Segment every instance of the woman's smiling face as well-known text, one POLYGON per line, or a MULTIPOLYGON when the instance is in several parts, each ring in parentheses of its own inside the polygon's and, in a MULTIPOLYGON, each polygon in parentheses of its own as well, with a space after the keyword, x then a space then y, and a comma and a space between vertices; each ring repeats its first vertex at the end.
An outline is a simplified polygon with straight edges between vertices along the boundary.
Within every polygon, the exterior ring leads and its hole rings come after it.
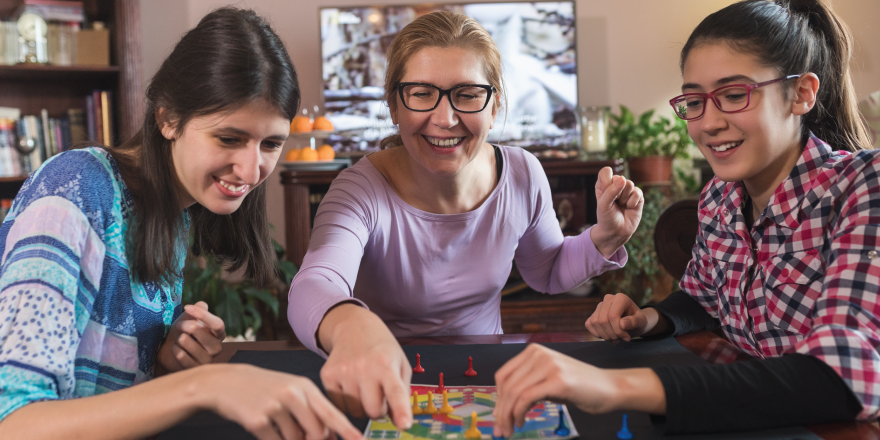
MULTIPOLYGON (((710 164, 714 173, 723 181, 732 182, 736 181, 777 182, 785 178, 800 156, 800 116, 793 113, 791 100, 787 99, 783 89, 792 85, 788 80, 752 90, 748 108, 738 113, 722 113, 710 99, 706 104, 703 117, 688 122, 688 132, 710 164)), ((683 67, 683 93, 707 93, 725 85, 738 84, 751 84, 771 80, 782 76, 777 69, 761 64, 757 57, 737 51, 725 43, 706 43, 695 46, 688 55, 683 67)))
POLYGON ((273 170, 280 156, 282 146, 289 134, 290 121, 283 116, 278 109, 262 101, 255 101, 246 104, 232 111, 219 112, 190 119, 181 133, 177 133, 172 123, 163 123, 162 116, 157 117, 164 137, 172 140, 172 159, 180 186, 179 192, 182 208, 198 203, 212 212, 221 215, 230 214, 239 208, 245 196, 265 180, 273 170))
MULTIPOLYGON (((447 94, 433 110, 425 112, 411 111, 405 107, 398 96, 390 109, 393 122, 398 125, 403 144, 412 160, 422 168, 435 175, 454 176, 475 158, 493 126, 498 110, 497 95, 493 94, 491 101, 482 112, 474 113, 463 113, 454 111, 447 94)), ((427 47, 416 52, 407 63, 401 82, 413 82, 430 84, 446 90, 464 84, 489 85, 484 66, 478 54, 471 50, 458 47, 427 47)))

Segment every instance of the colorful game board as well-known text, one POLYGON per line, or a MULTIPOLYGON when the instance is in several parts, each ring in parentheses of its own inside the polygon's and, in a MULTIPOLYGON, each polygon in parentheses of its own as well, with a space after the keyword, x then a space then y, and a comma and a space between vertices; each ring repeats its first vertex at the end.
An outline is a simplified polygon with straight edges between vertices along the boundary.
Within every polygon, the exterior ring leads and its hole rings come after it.
MULTIPOLYGON (((476 411, 478 419, 477 427, 482 434, 482 439, 491 439, 494 419, 492 415, 497 395, 495 386, 468 386, 464 387, 451 386, 447 388, 448 403, 455 409, 451 414, 414 415, 414 425, 407 431, 399 431, 387 417, 372 421, 366 426, 365 439, 436 440, 465 440, 464 433, 471 425, 471 415, 476 411)), ((526 422, 522 428, 516 428, 515 433, 510 439, 568 440, 579 436, 572 422, 565 404, 543 401, 536 404, 526 415, 526 422), (563 436, 555 434, 560 424, 560 411, 563 411, 564 428, 568 429, 568 434, 563 436)), ((412 385, 412 391, 418 391, 419 406, 423 408, 427 406, 428 390, 433 392, 436 386, 422 385, 412 385)), ((439 409, 442 405, 442 395, 434 394, 434 405, 439 409)))

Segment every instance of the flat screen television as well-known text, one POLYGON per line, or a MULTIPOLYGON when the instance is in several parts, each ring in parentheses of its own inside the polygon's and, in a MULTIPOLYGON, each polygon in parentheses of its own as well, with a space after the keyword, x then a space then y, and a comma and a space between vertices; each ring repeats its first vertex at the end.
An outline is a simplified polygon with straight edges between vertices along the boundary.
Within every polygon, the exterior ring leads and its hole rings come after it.
POLYGON ((541 1, 535 2, 483 3, 339 7, 320 8, 324 113, 334 125, 337 134, 329 140, 340 152, 377 149, 379 140, 395 132, 383 96, 386 51, 399 31, 419 16, 438 10, 447 10, 462 13, 475 19, 491 34, 501 53, 503 65, 503 81, 506 91, 506 105, 489 136, 490 142, 527 147, 552 148, 577 144, 576 110, 577 106, 576 18, 574 1, 541 1))

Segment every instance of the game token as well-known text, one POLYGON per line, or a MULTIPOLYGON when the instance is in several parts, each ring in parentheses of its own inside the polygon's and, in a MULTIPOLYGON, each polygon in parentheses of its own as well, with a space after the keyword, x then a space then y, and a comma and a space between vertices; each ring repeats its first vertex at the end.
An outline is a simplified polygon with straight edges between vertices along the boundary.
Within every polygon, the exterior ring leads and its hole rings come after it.
POLYGON ((443 414, 447 414, 451 413, 455 410, 454 409, 449 403, 448 398, 448 394, 447 390, 443 390, 442 396, 443 398, 443 403, 440 409, 439 408, 439 413, 443 414))
POLYGON ((439 373, 439 386, 433 391, 438 394, 441 394, 445 388, 443 380, 443 373, 439 373))
POLYGON ((428 402, 427 406, 423 409, 423 413, 426 414, 436 414, 438 411, 435 405, 434 404, 434 398, 433 393, 429 391, 428 394, 428 402))
POLYGON ((464 435, 466 439, 479 439, 482 437, 482 433, 478 430, 477 425, 477 420, 478 420, 476 412, 472 412, 470 428, 466 431, 465 431, 464 435))
POLYGON ((623 415, 622 427, 617 433, 617 438, 621 440, 629 440, 633 438, 633 434, 630 431, 628 427, 628 418, 627 413, 623 415))
POLYGON ((569 428, 565 424, 565 412, 560 407, 559 416, 559 424, 554 432, 557 436, 561 437, 565 437, 569 436, 570 432, 569 428))
POLYGON ((423 373, 425 372, 424 368, 420 365, 420 354, 417 354, 416 358, 417 360, 416 365, 413 369, 414 374, 415 373, 423 373))
POLYGON ((470 377, 477 376, 477 372, 473 369, 472 358, 470 355, 468 359, 469 363, 469 367, 467 371, 465 372, 465 376, 466 376, 470 377))
POLYGON ((422 414, 423 412, 421 408, 418 403, 418 392, 414 390, 413 389, 413 394, 412 396, 413 400, 412 413, 415 415, 422 414))

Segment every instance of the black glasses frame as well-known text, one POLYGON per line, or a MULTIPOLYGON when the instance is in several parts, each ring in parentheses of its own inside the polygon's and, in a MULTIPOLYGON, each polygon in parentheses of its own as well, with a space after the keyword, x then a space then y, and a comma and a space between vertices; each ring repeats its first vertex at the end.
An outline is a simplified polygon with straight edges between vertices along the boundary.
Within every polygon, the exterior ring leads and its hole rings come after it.
POLYGON ((465 84, 456 86, 449 89, 443 89, 431 84, 415 82, 400 82, 397 86, 401 102, 408 110, 416 112, 426 112, 434 110, 438 106, 444 95, 448 95, 451 107, 456 111, 462 113, 478 113, 484 110, 491 100, 492 95, 495 90, 494 86, 477 84, 465 84), (465 87, 476 87, 484 89, 488 91, 485 104, 478 110, 470 111, 466 111, 456 108, 451 98, 451 94, 454 90, 465 87), (407 106, 403 91, 405 87, 414 85, 434 88, 439 91, 437 102, 430 109, 419 110, 413 109, 407 106))

